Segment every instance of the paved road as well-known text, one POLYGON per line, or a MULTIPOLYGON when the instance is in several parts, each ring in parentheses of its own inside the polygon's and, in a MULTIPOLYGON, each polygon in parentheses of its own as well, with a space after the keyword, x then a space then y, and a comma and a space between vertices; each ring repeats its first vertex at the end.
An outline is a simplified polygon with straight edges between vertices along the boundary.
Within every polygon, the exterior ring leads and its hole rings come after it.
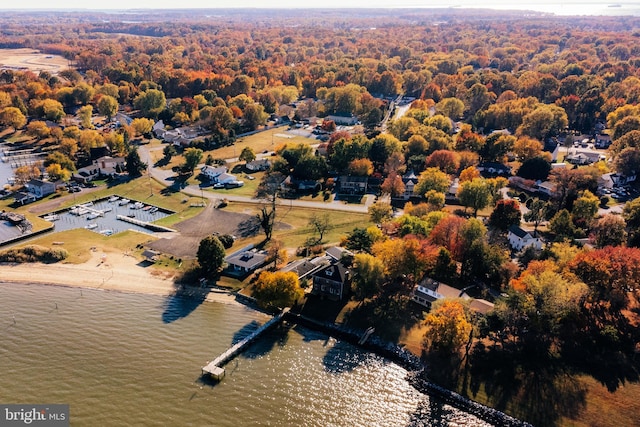
MULTIPOLYGON (((348 212, 359 213, 367 213, 369 205, 373 204, 375 197, 367 194, 365 203, 361 204, 349 204, 341 201, 323 202, 316 202, 288 199, 278 199, 276 204, 284 206, 310 208, 348 212)), ((153 167, 153 162, 150 156, 150 152, 155 151, 162 151, 165 146, 153 147, 142 146, 138 149, 141 160, 149 165, 149 172, 152 178, 164 185, 169 186, 173 183, 175 175, 172 170, 165 170, 153 167)), ((210 200, 218 200, 225 199, 229 201, 258 204, 263 202, 262 200, 244 196, 235 195, 229 192, 221 193, 214 193, 209 191, 205 191, 196 185, 190 185, 180 190, 184 193, 193 196, 199 197, 203 196, 210 200)))

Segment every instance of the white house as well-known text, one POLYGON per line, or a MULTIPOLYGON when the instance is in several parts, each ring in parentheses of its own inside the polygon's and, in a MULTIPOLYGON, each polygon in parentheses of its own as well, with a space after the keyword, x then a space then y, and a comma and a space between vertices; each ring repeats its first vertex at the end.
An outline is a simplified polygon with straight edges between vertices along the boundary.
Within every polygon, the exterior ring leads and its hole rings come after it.
POLYGON ((31 179, 25 186, 29 192, 38 198, 42 198, 46 196, 55 192, 55 185, 54 183, 37 179, 31 179))
POLYGON ((525 248, 529 247, 533 247, 539 250, 542 248, 542 243, 541 239, 533 237, 530 233, 515 225, 513 225, 509 228, 507 237, 511 247, 515 250, 519 251, 525 248))
POLYGON ((166 132, 165 127, 165 125, 162 120, 159 120, 153 125, 152 130, 153 134, 158 138, 163 139, 166 132))
POLYGON ((266 159, 259 159, 261 160, 256 160, 249 162, 247 162, 245 166, 247 170, 252 171, 263 171, 268 170, 271 166, 271 164, 270 160, 266 159))
POLYGON ((201 168, 201 174, 207 177, 209 180, 216 181, 219 176, 226 173, 229 169, 225 166, 221 166, 215 167, 208 165, 206 165, 201 168))

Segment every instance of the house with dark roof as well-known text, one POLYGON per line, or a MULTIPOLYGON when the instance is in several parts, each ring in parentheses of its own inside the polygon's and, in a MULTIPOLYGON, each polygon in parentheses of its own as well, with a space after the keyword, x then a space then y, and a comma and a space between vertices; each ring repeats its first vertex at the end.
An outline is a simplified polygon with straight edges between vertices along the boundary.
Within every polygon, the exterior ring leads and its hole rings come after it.
POLYGON ((349 269, 339 262, 327 266, 313 273, 312 278, 313 282, 312 293, 321 296, 326 297, 332 300, 342 300, 347 294, 350 286, 351 276, 349 269))
POLYGON ((55 192, 55 184, 51 182, 38 179, 33 179, 24 185, 30 191, 28 192, 32 194, 37 198, 42 198, 46 196, 55 192))
POLYGON ((479 172, 484 176, 511 176, 511 167, 508 166, 501 163, 495 162, 483 162, 476 167, 479 172))
POLYGON ((528 232, 524 230, 520 227, 516 225, 509 226, 507 237, 509 242, 512 249, 519 251, 523 249, 528 247, 532 247, 539 250, 542 248, 542 242, 540 238, 534 237, 528 232))
POLYGON ((326 249, 326 255, 333 261, 337 262, 342 261, 343 257, 348 256, 352 257, 353 253, 346 249, 342 247, 337 246, 333 246, 326 249))
POLYGON ((402 181, 405 186, 405 190, 403 194, 397 197, 403 200, 409 200, 410 198, 415 196, 414 189, 418 182, 418 178, 415 174, 413 170, 410 170, 402 176, 402 181))
POLYGON ((227 270, 232 273, 239 275, 249 274, 265 264, 267 258, 267 254, 263 252, 259 252, 254 249, 250 250, 242 250, 234 253, 226 257, 225 261, 228 265, 227 270))
POLYGON ((348 176, 340 176, 339 181, 338 194, 356 195, 363 195, 366 193, 367 189, 368 178, 360 176, 348 176))
POLYGON ((299 280, 305 279, 315 272, 327 265, 327 261, 320 257, 309 260, 311 259, 306 259, 306 258, 293 261, 280 270, 282 272, 292 272, 297 275, 299 280))

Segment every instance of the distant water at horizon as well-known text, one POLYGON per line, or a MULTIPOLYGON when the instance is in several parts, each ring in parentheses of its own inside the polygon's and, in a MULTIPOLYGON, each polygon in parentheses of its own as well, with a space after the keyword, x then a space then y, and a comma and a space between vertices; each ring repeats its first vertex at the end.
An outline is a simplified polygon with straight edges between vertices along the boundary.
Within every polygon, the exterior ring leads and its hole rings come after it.
POLYGON ((227 375, 221 383, 211 386, 200 381, 200 368, 268 319, 266 315, 241 306, 206 303, 188 299, 54 286, 0 283, 0 403, 70 403, 71 425, 84 426, 160 425, 234 427, 243 426, 333 426, 424 427, 438 425, 490 426, 477 418, 421 394, 406 381, 406 370, 383 358, 315 331, 297 325, 279 328, 266 334, 226 367, 227 375))

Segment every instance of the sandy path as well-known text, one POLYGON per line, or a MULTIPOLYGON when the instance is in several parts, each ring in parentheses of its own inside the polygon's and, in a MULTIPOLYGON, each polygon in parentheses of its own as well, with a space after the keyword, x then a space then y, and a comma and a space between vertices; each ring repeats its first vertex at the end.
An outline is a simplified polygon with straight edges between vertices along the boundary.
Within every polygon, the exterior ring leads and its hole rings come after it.
MULTIPOLYGON (((0 281, 7 282, 48 284, 74 287, 113 290, 123 292, 141 293, 159 295, 169 295, 176 292, 172 278, 153 273, 152 268, 141 266, 138 260, 133 257, 116 252, 106 253, 97 251, 91 253, 91 258, 88 262, 81 264, 44 264, 40 263, 30 264, 0 264, 0 281)), ((211 291, 205 300, 230 304, 239 304, 233 295, 226 292, 211 291)))

